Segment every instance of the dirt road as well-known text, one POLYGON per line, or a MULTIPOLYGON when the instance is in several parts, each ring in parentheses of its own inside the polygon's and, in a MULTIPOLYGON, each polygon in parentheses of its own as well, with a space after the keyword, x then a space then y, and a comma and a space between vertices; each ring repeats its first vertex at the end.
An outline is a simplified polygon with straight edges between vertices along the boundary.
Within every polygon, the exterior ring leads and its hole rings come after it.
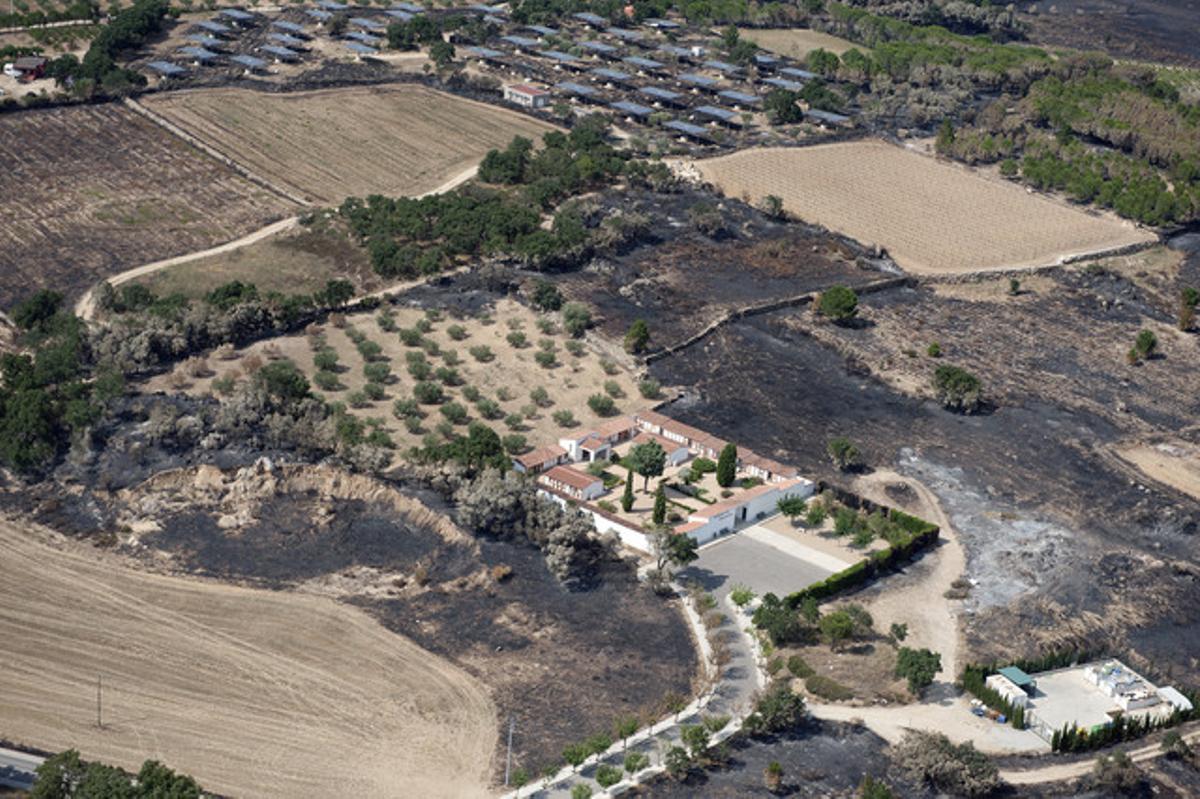
POLYGON ((255 590, 131 570, 116 558, 43 529, 0 519, 0 725, 7 737, 49 749, 78 748, 84 756, 135 769, 148 757, 194 775, 206 788, 237 796, 485 796, 497 727, 496 712, 487 690, 464 672, 385 629, 363 613, 321 597, 255 590), (96 677, 103 677, 103 730, 96 727, 96 677))

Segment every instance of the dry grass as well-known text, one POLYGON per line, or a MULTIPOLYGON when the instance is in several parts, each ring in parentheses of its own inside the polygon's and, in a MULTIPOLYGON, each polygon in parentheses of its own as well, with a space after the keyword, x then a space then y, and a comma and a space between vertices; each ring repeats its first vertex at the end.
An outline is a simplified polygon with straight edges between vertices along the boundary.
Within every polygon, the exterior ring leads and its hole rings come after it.
POLYGON ((78 748, 84 756, 135 769, 148 757, 195 776, 208 789, 239 796, 484 796, 497 726, 496 711, 485 688, 463 671, 385 629, 362 612, 321 597, 250 589, 133 571, 101 553, 40 529, 24 530, 0 520, 0 604, 0 636, 5 642, 5 666, 0 672, 0 726, 5 736, 50 749, 78 748), (104 681, 104 729, 95 728, 95 687, 98 674, 104 681))
POLYGON ((99 280, 143 263, 205 248, 237 238, 291 212, 290 205, 116 103, 13 113, 0 116, 0 172, 7 182, 5 214, 0 222, 0 307, 6 307, 36 286, 72 293, 86 289, 99 280))
MULTIPOLYGON (((556 442, 565 429, 553 420, 554 412, 568 409, 579 423, 570 430, 586 429, 602 421, 587 405, 588 396, 605 393, 605 381, 615 381, 625 397, 615 400, 618 411, 627 413, 647 407, 651 402, 641 397, 631 370, 613 359, 614 375, 605 374, 595 342, 588 341, 582 356, 571 355, 565 348, 568 338, 559 326, 551 335, 540 333, 536 323, 539 315, 513 300, 497 302, 489 324, 478 318, 452 318, 445 314, 424 337, 436 343, 441 354, 425 356, 432 368, 446 367, 445 350, 455 350, 459 362, 455 365, 464 385, 444 387, 448 398, 466 407, 472 419, 485 421, 502 436, 515 433, 525 436, 531 448, 556 442), (503 418, 531 405, 530 392, 537 387, 545 388, 552 402, 512 430, 503 418), (466 387, 477 388, 483 397, 496 401, 504 415, 487 421, 463 394, 466 387), (553 340, 558 364, 548 369, 534 361, 541 339, 553 340), (477 361, 468 350, 480 344, 490 348, 495 358, 487 362, 477 361), (528 346, 517 348, 506 341, 515 324, 528 339, 528 346), (447 331, 453 324, 463 327, 467 337, 456 342, 447 331)), ((438 406, 422 405, 425 415, 418 432, 411 432, 391 413, 394 400, 411 398, 416 381, 406 370, 406 353, 420 350, 403 345, 396 332, 383 332, 374 313, 347 316, 345 328, 330 324, 322 329, 328 346, 337 352, 341 370, 337 375, 343 389, 332 391, 313 390, 333 401, 347 402, 351 394, 362 390, 367 381, 363 373, 364 360, 347 334, 351 327, 382 346, 382 358, 390 365, 393 378, 385 387, 385 398, 349 411, 365 418, 381 418, 401 450, 421 443, 423 437, 444 420, 438 406)), ((313 349, 306 335, 295 335, 257 343, 239 352, 241 369, 248 372, 247 363, 262 358, 266 347, 274 345, 311 377, 316 372, 313 349)), ((420 308, 397 308, 394 319, 397 328, 411 328, 426 315, 420 308)), ((170 389, 169 374, 151 379, 143 389, 147 391, 170 389)), ((203 394, 211 391, 211 379, 197 379, 186 387, 192 393, 203 394)), ((457 425, 458 432, 465 432, 465 425, 457 425)))
POLYGON ((840 55, 850 49, 855 48, 865 52, 870 52, 869 48, 863 47, 841 38, 809 29, 770 29, 744 28, 739 30, 742 37, 754 42, 766 50, 797 59, 802 60, 813 50, 822 49, 840 55))
POLYGON ((413 196, 432 191, 476 164, 489 149, 506 145, 516 134, 536 139, 553 127, 516 113, 411 84, 268 94, 242 89, 209 89, 147 96, 146 105, 227 155, 275 183, 322 203, 336 203, 347 197, 377 194, 413 196))
POLYGON ((756 201, 769 194, 783 198, 785 211, 868 244, 881 244, 904 270, 919 274, 947 274, 1052 264, 1065 256, 1102 251, 1154 239, 1153 235, 1117 218, 1090 213, 1026 191, 1013 184, 877 141, 867 141, 800 148, 754 149, 696 163, 703 176, 731 196, 747 196, 756 201))

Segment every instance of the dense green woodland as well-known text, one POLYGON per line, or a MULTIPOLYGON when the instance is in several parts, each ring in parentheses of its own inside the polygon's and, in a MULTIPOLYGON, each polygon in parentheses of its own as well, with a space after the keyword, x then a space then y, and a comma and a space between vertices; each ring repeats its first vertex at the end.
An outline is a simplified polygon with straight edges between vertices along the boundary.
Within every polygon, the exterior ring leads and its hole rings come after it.
POLYGON ((198 799, 206 795, 193 778, 177 773, 157 761, 147 760, 135 775, 118 768, 100 763, 83 761, 76 750, 68 750, 47 759, 37 770, 37 780, 28 795, 30 799, 198 799))

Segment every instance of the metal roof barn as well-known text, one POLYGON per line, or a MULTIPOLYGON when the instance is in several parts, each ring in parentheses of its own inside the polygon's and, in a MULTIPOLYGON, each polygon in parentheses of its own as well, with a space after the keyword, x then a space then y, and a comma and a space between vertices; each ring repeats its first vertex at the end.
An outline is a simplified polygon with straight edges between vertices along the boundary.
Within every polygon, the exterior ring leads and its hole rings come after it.
POLYGON ((637 56, 630 56, 621 60, 625 63, 640 69, 649 70, 657 70, 663 68, 665 65, 661 62, 637 56))
POLYGON ((186 74, 187 70, 177 65, 163 61, 154 61, 147 63, 147 67, 165 77, 174 77, 186 74))
POLYGON ((818 78, 818 75, 809 71, 796 68, 782 68, 780 73, 789 77, 796 78, 803 80, 810 80, 818 78))
POLYGON ((294 61, 300 59, 300 54, 288 48, 272 45, 264 45, 259 49, 263 52, 268 53, 283 61, 294 61))
POLYGON ((610 107, 626 115, 638 118, 646 118, 655 112, 652 108, 637 103, 626 101, 610 102, 610 107))
POLYGON ((694 109, 695 113, 731 124, 739 121, 739 115, 734 112, 712 106, 705 105, 694 109))
POLYGON ((640 94, 661 101, 672 103, 679 102, 684 96, 680 93, 657 87, 645 87, 638 90, 640 94))
POLYGON ((601 68, 590 70, 589 74, 601 79, 617 83, 625 83, 631 80, 631 76, 627 73, 616 70, 601 68))
POLYGON ((762 81, 763 83, 777 88, 795 92, 799 92, 804 88, 803 84, 790 80, 779 78, 772 78, 762 81))
POLYGON ((219 54, 200 47, 187 46, 179 49, 178 53, 185 55, 202 64, 213 61, 219 58, 219 54))
POLYGON ((282 33, 269 33, 266 38, 284 45, 294 47, 303 47, 307 45, 306 41, 290 35, 282 33))
POLYGON ((762 101, 758 96, 742 92, 731 90, 718 92, 718 97, 735 104, 741 105, 756 106, 761 105, 762 101))
POLYGON ((267 62, 262 59, 247 55, 234 55, 230 57, 230 61, 241 65, 252 70, 264 70, 267 66, 267 62))
POLYGON ((707 141, 711 139, 709 132, 705 128, 690 123, 678 120, 671 120, 663 124, 663 127, 681 132, 691 137, 707 141))
POLYGON ((591 87, 569 81, 567 82, 561 82, 555 85, 555 88, 566 93, 587 98, 592 98, 597 96, 596 90, 591 87))
POLYGON ((573 18, 591 25, 599 27, 607 27, 608 21, 604 18, 595 14, 587 12, 580 12, 572 15, 573 18))

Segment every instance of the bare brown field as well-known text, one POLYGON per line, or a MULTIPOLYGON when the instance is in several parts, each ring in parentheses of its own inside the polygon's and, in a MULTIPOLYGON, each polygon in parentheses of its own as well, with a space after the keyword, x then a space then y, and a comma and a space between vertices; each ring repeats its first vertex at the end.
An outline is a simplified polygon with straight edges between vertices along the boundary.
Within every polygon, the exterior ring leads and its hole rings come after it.
POLYGON ((769 194, 782 198, 786 212, 867 243, 882 245, 903 269, 917 274, 938 275, 1053 264, 1068 256, 1102 251, 1154 240, 1154 235, 1116 218, 1089 213, 1040 195, 1032 194, 1011 183, 953 166, 877 140, 796 148, 753 149, 695 163, 706 180, 718 185, 728 196, 747 196, 756 201, 769 194))
POLYGON ((1200 499, 1200 447, 1180 440, 1175 440, 1154 444, 1140 444, 1117 449, 1116 454, 1148 477, 1195 498, 1200 499))
MULTIPOLYGON (((443 386, 447 401, 465 406, 470 418, 456 427, 462 433, 470 420, 486 421, 502 436, 515 433, 524 436, 531 448, 553 443, 570 431, 587 430, 603 421, 586 403, 591 394, 606 394, 605 382, 613 382, 619 393, 615 401, 618 412, 629 413, 653 404, 641 396, 630 367, 617 352, 606 358, 599 338, 590 336, 581 355, 574 356, 565 349, 568 339, 555 314, 542 316, 556 325, 552 333, 542 333, 537 326, 539 315, 513 300, 501 300, 488 316, 454 318, 446 314, 422 337, 437 347, 437 353, 425 356, 431 368, 450 367, 457 372, 461 382, 443 386), (464 394, 474 388, 483 399, 496 401, 500 416, 485 420, 476 403, 464 394), (555 348, 556 363, 548 369, 534 361, 545 340, 555 348), (545 408, 531 407, 530 391, 544 387, 550 399, 545 408), (553 413, 564 410, 572 412, 575 421, 567 428, 554 421, 553 413), (480 362, 469 350, 482 345, 492 350, 492 359, 480 362), (513 346, 507 336, 518 331, 528 339, 524 346, 513 346), (466 337, 456 341, 448 332, 453 325, 462 327, 466 337), (515 428, 505 418, 514 414, 524 417, 515 428), (613 375, 607 374, 602 361, 608 362, 613 375)), ((366 385, 363 359, 347 332, 353 328, 381 346, 380 360, 390 365, 392 377, 385 386, 385 398, 347 409, 362 418, 380 418, 401 451, 422 443, 422 438, 445 420, 437 405, 423 405, 420 426, 411 430, 392 414, 394 400, 411 398, 417 380, 407 371, 406 354, 422 352, 420 347, 406 347, 395 332, 381 330, 378 315, 365 313, 348 316, 345 328, 327 325, 321 331, 327 344, 339 357, 338 388, 333 390, 312 389, 330 401, 347 402, 366 385)), ((261 341, 235 352, 229 361, 210 359, 211 376, 190 378, 181 364, 174 373, 154 377, 143 386, 145 392, 177 390, 182 383, 193 394, 212 394, 214 379, 231 375, 244 380, 250 364, 276 357, 291 359, 311 378, 315 373, 313 342, 303 334, 261 341)), ((393 323, 400 329, 411 328, 426 317, 421 308, 396 308, 393 323)))
POLYGON ((7 203, 0 225, 0 307, 6 307, 40 287, 52 288, 68 294, 79 294, 100 280, 137 265, 230 241, 288 214, 293 206, 121 106, 110 104, 9 113, 0 118, 0 187, 7 203))
POLYGON ((850 41, 818 31, 807 29, 773 29, 743 28, 739 30, 742 37, 754 42, 765 49, 778 54, 802 60, 813 50, 822 49, 840 55, 850 49, 858 49, 864 52, 870 52, 870 48, 862 47, 850 41))
POLYGON ((199 90, 158 95, 146 99, 146 105, 226 155, 272 181, 322 203, 337 203, 346 197, 373 194, 416 196, 433 190, 478 163, 489 149, 505 146, 516 134, 536 139, 554 127, 517 113, 414 85, 395 85, 322 90, 287 94, 267 94, 241 89, 199 90))
POLYGON ((497 726, 496 712, 486 689, 460 669, 379 625, 362 612, 323 597, 257 590, 131 570, 112 557, 39 528, 19 529, 10 521, 0 519, 0 636, 5 644, 4 668, 0 670, 0 729, 8 737, 49 749, 78 748, 84 756, 135 769, 148 757, 194 775, 208 789, 235 796, 484 796, 497 726), (96 677, 103 677, 104 728, 95 727, 96 677))

